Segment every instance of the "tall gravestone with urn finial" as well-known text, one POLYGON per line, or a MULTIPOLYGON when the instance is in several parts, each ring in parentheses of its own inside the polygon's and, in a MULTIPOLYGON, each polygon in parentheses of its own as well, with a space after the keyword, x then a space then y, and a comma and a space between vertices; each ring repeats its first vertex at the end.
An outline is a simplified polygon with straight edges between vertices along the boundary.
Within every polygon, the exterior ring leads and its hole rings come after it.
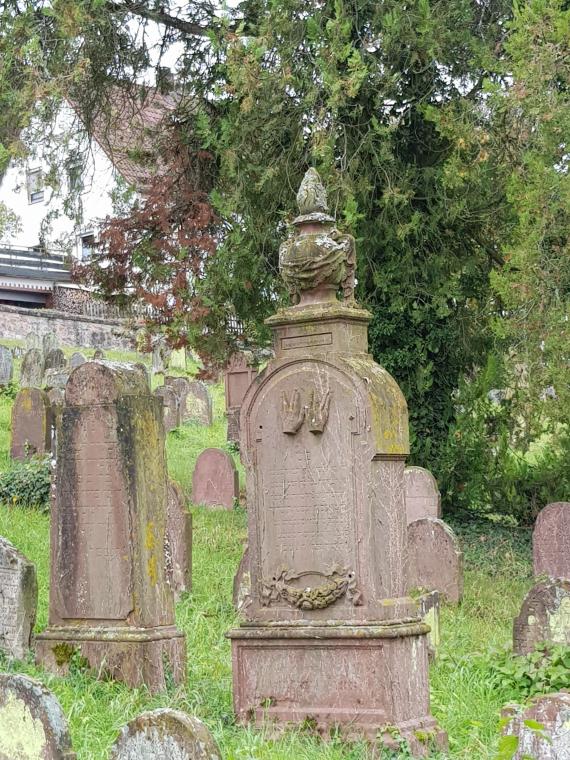
POLYGON ((295 304, 266 320, 274 334, 275 357, 248 389, 241 409, 242 459, 246 469, 251 593, 243 624, 228 634, 232 641, 234 704, 239 721, 301 723, 308 719, 323 733, 338 725, 346 735, 388 738, 387 725, 408 739, 414 751, 423 751, 418 737, 432 735, 439 744, 446 740, 429 711, 427 625, 421 621, 416 603, 406 595, 406 517, 404 466, 409 450, 407 404, 395 380, 368 355, 367 326, 371 316, 354 301, 355 240, 339 232, 327 210, 326 192, 315 169, 307 171, 297 197, 301 213, 294 221, 295 233, 280 249, 280 271, 295 304))

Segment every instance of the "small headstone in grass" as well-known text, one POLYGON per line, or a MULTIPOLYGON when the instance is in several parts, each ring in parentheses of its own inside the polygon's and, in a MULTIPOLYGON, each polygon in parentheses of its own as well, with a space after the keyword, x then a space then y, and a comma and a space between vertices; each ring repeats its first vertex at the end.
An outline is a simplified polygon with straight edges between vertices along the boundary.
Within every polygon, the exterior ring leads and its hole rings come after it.
POLYGON ((404 472, 405 484, 406 511, 408 524, 424 517, 441 518, 441 498, 437 483, 432 473, 422 467, 406 467, 404 472))
POLYGON ((44 360, 42 351, 36 348, 32 348, 27 351, 22 360, 20 375, 20 388, 32 387, 39 388, 42 384, 44 372, 44 360))
POLYGON ((51 406, 47 395, 42 389, 26 387, 19 391, 15 398, 12 409, 11 422, 11 447, 10 452, 12 458, 22 460, 34 454, 44 454, 49 452, 51 448, 51 406))
POLYGON ((434 660, 436 656, 440 641, 440 595, 439 591, 432 591, 420 595, 417 600, 421 619, 430 626, 430 632, 427 636, 428 640, 428 654, 430 659, 434 660))
POLYGON ((558 579, 539 583, 530 590, 523 601, 519 615, 514 621, 513 632, 513 649, 516 654, 527 654, 533 651, 536 645, 542 642, 570 646, 570 580, 558 579))
POLYGON ((201 452, 196 461, 192 481, 192 502, 197 505, 217 507, 223 507, 227 509, 232 509, 235 501, 239 496, 239 476, 234 462, 231 456, 223 450, 214 448, 209 448, 201 452))
POLYGON ((163 406, 165 432, 167 433, 179 426, 180 422, 180 407, 179 398, 174 388, 170 386, 165 385, 155 388, 154 395, 160 399, 163 406))
POLYGON ((71 357, 70 361, 70 365, 71 369, 74 369, 82 364, 87 361, 87 360, 84 354, 80 352, 74 352, 71 357))
POLYGON ((13 376, 13 355, 11 349, 3 345, 0 345, 0 386, 5 386, 11 383, 13 376))
POLYGON ((77 757, 73 751, 66 718, 56 697, 38 681, 27 676, 5 673, 0 675, 0 760, 73 760, 77 757))
POLYGON ((58 340, 56 334, 51 331, 46 333, 42 337, 42 347, 43 353, 45 357, 52 351, 58 348, 58 340))
POLYGON ((44 370, 46 371, 54 369, 60 369, 65 368, 67 364, 65 354, 60 348, 56 348, 43 355, 45 356, 44 363, 44 370))
POLYGON ((532 542, 533 546, 533 565, 535 577, 545 575, 554 578, 561 578, 570 579, 570 502, 557 502, 549 504, 541 510, 535 523, 532 542))
POLYGON ((250 601, 251 597, 251 580, 249 552, 248 545, 246 545, 233 582, 233 605, 236 610, 245 612, 250 601))
POLYGON ((185 400, 185 404, 181 407, 182 419, 187 422, 194 422, 206 426, 211 426, 213 418, 212 401, 212 396, 205 383, 201 381, 192 381, 189 386, 189 390, 185 400))
POLYGON ((24 343, 26 349, 28 350, 32 348, 43 350, 42 342, 41 338, 37 332, 30 332, 25 336, 24 343))
POLYGON ((111 749, 110 760, 222 760, 222 755, 207 727, 198 719, 180 711, 163 708, 143 713, 123 727, 117 740, 111 749))
POLYGON ((426 517, 415 521, 408 525, 408 589, 436 590, 451 603, 459 603, 463 592, 463 557, 457 537, 449 526, 441 520, 431 517, 426 517))
POLYGON ((93 359, 96 360, 103 360, 105 359, 105 355, 104 351, 100 348, 96 348, 93 354, 93 359))
POLYGON ((192 517, 186 506, 186 500, 181 486, 174 481, 170 480, 168 486, 167 520, 165 553, 166 557, 166 572, 167 580, 177 599, 182 592, 191 590, 192 564, 192 517))
POLYGON ((0 536, 0 649, 10 657, 18 659, 23 659, 30 647, 31 637, 36 616, 37 598, 38 593, 35 566, 8 541, 0 536))
POLYGON ((64 389, 70 376, 70 370, 66 367, 61 368, 47 369, 44 375, 43 386, 48 391, 54 388, 64 389))
POLYGON ((570 692, 558 692, 533 698, 525 708, 519 705, 508 705, 501 711, 504 724, 503 735, 500 740, 505 750, 509 748, 513 754, 504 755, 514 760, 524 760, 529 757, 535 760, 570 760, 570 692))
POLYGON ((258 374, 257 368, 253 366, 253 355, 249 352, 234 352, 230 358, 226 367, 224 379, 225 385, 225 394, 226 414, 228 422, 227 431, 227 440, 232 442, 239 443, 239 418, 242 402, 249 387, 258 374))

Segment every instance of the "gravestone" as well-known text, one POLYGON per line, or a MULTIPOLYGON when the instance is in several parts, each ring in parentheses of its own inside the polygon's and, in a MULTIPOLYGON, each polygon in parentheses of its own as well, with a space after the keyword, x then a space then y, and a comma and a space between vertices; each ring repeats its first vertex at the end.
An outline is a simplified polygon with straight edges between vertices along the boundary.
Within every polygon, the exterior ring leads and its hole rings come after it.
POLYGON ((166 577, 176 599, 182 592, 191 590, 192 552, 192 517, 186 506, 186 500, 179 484, 174 481, 170 480, 168 486, 166 545, 165 551, 166 557, 166 577))
POLYGON ((7 347, 3 345, 0 345, 0 386, 7 386, 12 382, 13 376, 13 358, 12 351, 7 347))
POLYGON ((93 354, 93 359, 96 360, 103 360, 105 359, 105 355, 104 351, 100 348, 96 348, 93 354))
POLYGON ((545 575, 554 578, 561 578, 570 579, 570 502, 554 502, 541 509, 534 526, 532 542, 533 546, 533 567, 535 577, 545 575))
POLYGON ((459 603, 463 593, 463 557, 458 540, 451 528, 444 521, 427 516, 408 525, 408 589, 436 590, 451 603, 459 603))
POLYGON ((423 621, 430 626, 430 631, 428 634, 428 653, 431 660, 435 659, 440 642, 440 596, 439 591, 431 591, 419 596, 418 601, 420 615, 423 621))
POLYGON ((194 381, 189 384, 189 390, 185 399, 185 403, 181 408, 182 420, 185 422, 193 422, 205 426, 211 426, 213 417, 212 397, 205 383, 201 381, 194 381))
POLYGON ((87 361, 85 355, 79 352, 74 352, 71 357, 70 362, 70 367, 72 370, 79 366, 87 361))
POLYGON ((59 387, 54 387, 48 391, 48 399, 50 404, 51 414, 51 453, 54 460, 57 456, 57 444, 64 403, 65 393, 64 389, 59 387))
POLYGON ((51 447, 51 408, 47 394, 40 389, 28 387, 19 391, 15 398, 12 409, 11 422, 11 446, 10 453, 12 458, 22 460, 34 454, 42 455, 49 452, 51 447))
POLYGON ((38 681, 27 676, 3 673, 0 677, 0 760, 75 760, 76 756, 73 751, 66 718, 56 697, 38 681))
POLYGON ((372 315, 354 302, 355 239, 338 231, 326 205, 326 193, 315 170, 308 170, 298 194, 300 215, 293 223, 294 233, 279 251, 280 271, 295 305, 281 310, 265 322, 272 330, 276 356, 249 387, 241 408, 240 452, 246 471, 251 602, 243 611, 246 621, 228 633, 232 644, 234 706, 238 723, 303 724, 309 716, 315 730, 326 735, 333 729, 343 735, 399 746, 392 733, 398 732, 419 752, 418 732, 429 732, 437 746, 446 742, 429 712, 427 626, 420 618, 417 603, 406 595, 406 518, 404 467, 409 450, 407 405, 399 387, 387 371, 374 362, 368 350, 367 327, 372 315))
POLYGON ((152 370, 153 374, 164 374, 169 365, 171 350, 164 339, 165 338, 159 337, 153 342, 152 359, 152 370))
POLYGON ((164 690, 167 678, 179 683, 185 676, 185 639, 175 626, 173 596, 165 577, 165 554, 167 499, 167 481, 161 403, 150 394, 145 374, 140 366, 123 363, 86 362, 71 373, 66 389, 58 445, 55 502, 52 507, 50 549, 51 555, 49 625, 36 639, 37 661, 56 674, 67 673, 70 653, 77 652, 95 671, 134 686, 146 684, 152 692, 164 690))
POLYGON ((66 367, 67 364, 64 352, 59 348, 55 348, 44 354, 44 371, 52 370, 56 369, 59 370, 66 367))
POLYGON ((51 390, 52 388, 65 389, 71 370, 64 366, 63 368, 55 368, 46 370, 43 381, 44 389, 51 390))
POLYGON ((233 458, 221 449, 209 448, 200 453, 196 461, 192 481, 192 503, 201 506, 223 507, 227 509, 233 509, 235 500, 239 498, 239 477, 233 458))
POLYGON ((58 348, 58 340, 56 334, 51 331, 46 333, 42 337, 42 347, 43 353, 45 357, 52 351, 58 348))
POLYGON ((155 389, 154 394, 160 400, 163 407, 165 432, 167 433, 176 428, 180 425, 180 412, 179 399, 175 389, 169 386, 163 385, 155 389))
POLYGON ((44 372, 44 364, 43 353, 38 349, 32 348, 27 351, 22 360, 20 375, 20 388, 40 388, 42 384, 44 372))
POLYGON ((234 608, 238 611, 245 610, 251 599, 251 576, 249 564, 249 555, 248 546, 246 545, 235 576, 234 575, 232 600, 234 608))
POLYGON ((165 708, 143 713, 124 726, 111 750, 110 760, 222 760, 222 755, 207 727, 198 719, 179 711, 165 708))
POLYGON ((186 351, 183 347, 179 349, 176 349, 171 352, 169 365, 171 368, 175 368, 179 369, 186 370, 186 351))
POLYGON ((523 601, 519 615, 514 621, 513 632, 513 651, 517 654, 527 654, 533 651, 534 647, 541 642, 570 646, 570 580, 559 579, 538 583, 528 592, 523 601))
POLYGON ((240 352, 235 352, 229 359, 225 372, 225 394, 226 414, 228 422, 227 435, 227 440, 239 443, 239 415, 242 403, 248 388, 258 373, 256 368, 252 366, 253 357, 250 353, 240 352))
POLYGON ((31 332, 26 335, 24 340, 25 348, 29 350, 33 348, 36 349, 43 350, 42 346, 42 342, 41 338, 37 332, 31 332))
POLYGON ((532 758, 534 760, 570 760, 570 692, 559 692, 534 697, 528 706, 512 705, 506 706, 502 712, 502 717, 509 720, 502 730, 504 735, 518 737, 518 745, 514 754, 508 756, 513 760, 524 760, 532 758))
POLYGON ((437 483, 433 475, 426 469, 414 466, 405 468, 406 509, 408 524, 424 517, 441 518, 441 498, 437 483))
POLYGON ((8 541, 0 536, 0 649, 10 657, 18 659, 23 659, 30 648, 31 638, 36 616, 37 598, 38 593, 35 566, 8 541))

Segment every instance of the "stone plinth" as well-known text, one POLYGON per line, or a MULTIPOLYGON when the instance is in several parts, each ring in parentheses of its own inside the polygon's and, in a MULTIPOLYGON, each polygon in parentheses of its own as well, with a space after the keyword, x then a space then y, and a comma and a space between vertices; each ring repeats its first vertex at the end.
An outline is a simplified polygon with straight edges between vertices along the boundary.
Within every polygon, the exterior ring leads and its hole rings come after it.
POLYGON ((570 580, 563 580, 559 579, 537 584, 528 592, 522 604, 520 613, 514 621, 513 630, 513 651, 517 654, 527 654, 533 651, 536 645, 542 642, 570 646, 570 580))
POLYGON ((545 575, 554 578, 561 578, 570 579, 570 502, 558 502, 549 504, 540 511, 534 527, 532 540, 533 550, 533 567, 535 576, 545 575))
POLYGON ((423 468, 414 466, 405 468, 406 507, 408 524, 416 520, 427 517, 441 518, 441 498, 437 483, 432 473, 423 468))
POLYGON ((195 505, 215 507, 222 507, 228 509, 233 509, 235 500, 239 498, 239 476, 234 462, 231 456, 221 449, 209 448, 200 453, 195 465, 192 481, 192 501, 195 505))
POLYGON ((503 730, 504 735, 518 737, 518 745, 510 760, 570 760, 570 692, 557 692, 533 698, 528 706, 511 705, 503 708, 502 717, 509 720, 503 730))
POLYGON ((55 673, 65 674, 71 654, 78 651, 96 671, 135 686, 145 683, 153 692, 163 689, 169 677, 180 683, 185 674, 185 644, 183 636, 175 627, 173 594, 167 583, 165 565, 167 483, 161 403, 151 395, 144 370, 140 365, 96 362, 86 362, 73 371, 67 384, 58 440, 57 487, 51 522, 51 564, 49 626, 36 640, 37 660, 55 673))
POLYGON ((12 458, 22 460, 34 454, 42 455, 48 453, 51 447, 51 407, 48 396, 45 392, 34 387, 26 387, 19 391, 14 401, 11 417, 11 446, 10 453, 12 458))
POLYGON ((429 712, 427 625, 421 621, 417 603, 407 596, 406 571, 407 542, 404 467, 409 450, 407 405, 395 380, 368 354, 367 327, 371 315, 353 301, 354 240, 338 231, 324 209, 324 189, 309 171, 299 193, 301 215, 294 223, 299 231, 280 250, 280 270, 296 304, 266 320, 274 334, 275 357, 249 388, 242 404, 240 448, 247 484, 249 567, 251 578, 250 603, 242 610, 247 621, 228 634, 232 642, 235 709, 238 721, 282 725, 310 720, 316 730, 325 734, 335 727, 348 737, 386 738, 384 728, 389 725, 410 741, 414 752, 424 752, 417 739, 419 733, 432 733, 437 743, 446 742, 429 712), (336 289, 342 289, 344 301, 336 300, 336 289))
POLYGON ((20 659, 25 657, 30 647, 32 633, 36 617, 37 599, 38 592, 35 566, 8 541, 0 536, 0 649, 10 657, 20 659))

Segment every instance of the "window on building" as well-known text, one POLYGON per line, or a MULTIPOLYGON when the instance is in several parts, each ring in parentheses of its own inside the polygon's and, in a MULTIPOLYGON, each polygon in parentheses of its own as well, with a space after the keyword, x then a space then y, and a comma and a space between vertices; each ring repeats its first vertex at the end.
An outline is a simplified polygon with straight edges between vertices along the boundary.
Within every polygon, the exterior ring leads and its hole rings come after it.
POLYGON ((27 171, 27 180, 28 200, 30 204, 43 202, 44 198, 43 178, 41 169, 36 169, 27 171))
POLYGON ((81 260, 88 260, 91 255, 95 245, 95 239, 94 234, 90 232, 91 233, 84 233, 80 238, 80 254, 81 260))

